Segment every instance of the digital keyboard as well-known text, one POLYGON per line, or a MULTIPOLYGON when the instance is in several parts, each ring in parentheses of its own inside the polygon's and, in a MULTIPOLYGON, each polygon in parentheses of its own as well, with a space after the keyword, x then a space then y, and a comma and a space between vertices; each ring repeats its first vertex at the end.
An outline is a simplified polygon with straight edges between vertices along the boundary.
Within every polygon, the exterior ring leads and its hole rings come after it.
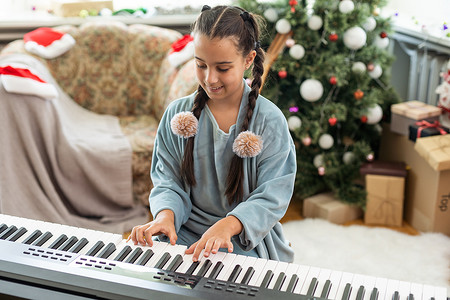
POLYGON ((447 288, 337 271, 321 268, 220 252, 207 258, 201 256, 198 262, 192 262, 192 255, 185 255, 186 246, 157 242, 151 247, 143 247, 124 240, 121 235, 5 215, 0 214, 0 299, 2 295, 34 299, 179 299, 180 297, 188 299, 276 299, 321 300, 325 299, 348 300, 447 300, 447 288))

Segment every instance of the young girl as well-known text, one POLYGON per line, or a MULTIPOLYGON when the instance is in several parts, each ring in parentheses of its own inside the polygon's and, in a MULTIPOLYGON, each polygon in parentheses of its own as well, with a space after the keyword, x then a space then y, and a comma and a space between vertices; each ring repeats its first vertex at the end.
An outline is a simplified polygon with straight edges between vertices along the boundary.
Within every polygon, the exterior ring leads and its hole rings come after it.
POLYGON ((292 195, 296 171, 295 148, 289 132, 286 120, 281 111, 271 102, 259 94, 263 69, 264 53, 259 44, 259 30, 256 16, 237 7, 227 6, 205 7, 193 26, 193 33, 195 49, 196 75, 199 82, 198 90, 193 94, 175 101, 170 104, 161 120, 158 130, 152 161, 151 177, 154 185, 149 200, 153 221, 133 228, 129 238, 136 244, 153 246, 152 236, 159 235, 159 240, 190 246, 185 254, 193 254, 193 260, 197 261, 202 250, 205 257, 215 253, 222 247, 233 253, 289 262, 293 261, 293 252, 283 235, 280 220, 286 211, 292 195), (253 65, 253 80, 250 88, 243 78, 244 72, 253 65))

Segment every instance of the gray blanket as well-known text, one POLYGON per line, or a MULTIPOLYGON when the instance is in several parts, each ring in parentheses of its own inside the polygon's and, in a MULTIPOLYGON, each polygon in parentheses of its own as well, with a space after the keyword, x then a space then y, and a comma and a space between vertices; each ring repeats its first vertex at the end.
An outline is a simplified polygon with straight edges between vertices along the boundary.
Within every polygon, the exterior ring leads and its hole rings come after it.
POLYGON ((51 100, 29 95, 7 93, 0 82, 0 213, 117 233, 122 233, 131 229, 134 225, 146 223, 148 216, 147 209, 141 205, 134 203, 132 197, 131 148, 129 142, 121 132, 117 117, 95 114, 82 108, 61 90, 46 68, 35 58, 21 54, 15 54, 0 57, 0 66, 11 64, 24 64, 44 80, 55 85, 59 94, 59 98, 51 100))

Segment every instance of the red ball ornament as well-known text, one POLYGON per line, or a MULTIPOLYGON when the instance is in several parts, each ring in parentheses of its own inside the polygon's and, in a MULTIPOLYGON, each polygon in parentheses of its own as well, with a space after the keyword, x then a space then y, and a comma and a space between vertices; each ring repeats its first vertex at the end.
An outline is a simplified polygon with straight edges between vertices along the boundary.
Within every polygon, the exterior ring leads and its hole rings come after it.
POLYGON ((291 12, 294 13, 295 11, 295 7, 293 7, 299 3, 295 0, 290 0, 289 3, 289 4, 291 7, 291 12))
POLYGON ((369 72, 373 71, 375 67, 373 63, 369 63, 367 66, 367 69, 369 72))
POLYGON ((336 117, 332 117, 328 119, 328 124, 329 122, 330 126, 335 126, 337 122, 337 118, 336 117))
POLYGON ((337 84, 337 78, 335 76, 331 76, 329 80, 330 84, 335 85, 337 84))
POLYGON ((355 91, 354 94, 354 98, 357 100, 359 100, 363 98, 364 96, 364 92, 359 89, 355 91))
POLYGON ((329 40, 332 42, 334 42, 338 40, 338 35, 335 33, 331 33, 329 36, 329 40))
POLYGON ((320 176, 324 176, 325 174, 325 168, 322 166, 321 165, 318 169, 318 173, 320 176))
POLYGON ((382 38, 386 38, 388 36, 386 32, 385 33, 384 31, 380 33, 380 37, 382 38))
POLYGON ((283 70, 280 70, 278 73, 279 78, 283 79, 287 77, 287 71, 283 70))
POLYGON ((360 117, 360 121, 363 123, 366 123, 368 119, 368 117, 364 115, 360 117))
POLYGON ((312 139, 308 136, 302 139, 302 141, 303 145, 308 146, 310 146, 312 141, 312 139))

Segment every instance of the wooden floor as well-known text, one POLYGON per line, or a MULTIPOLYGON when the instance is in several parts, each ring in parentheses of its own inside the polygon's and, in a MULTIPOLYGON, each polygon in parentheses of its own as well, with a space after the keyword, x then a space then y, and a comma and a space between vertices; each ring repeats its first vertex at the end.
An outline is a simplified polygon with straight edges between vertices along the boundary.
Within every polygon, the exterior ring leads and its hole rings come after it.
MULTIPOLYGON (((293 199, 291 202, 289 207, 285 215, 281 220, 281 224, 289 221, 298 220, 303 220, 302 213, 302 201, 300 200, 293 199)), ((365 224, 363 219, 359 219, 342 224, 346 226, 355 225, 361 225, 371 227, 380 227, 387 228, 408 234, 413 235, 417 235, 420 233, 404 221, 401 227, 397 227, 373 225, 369 225, 365 224)))

